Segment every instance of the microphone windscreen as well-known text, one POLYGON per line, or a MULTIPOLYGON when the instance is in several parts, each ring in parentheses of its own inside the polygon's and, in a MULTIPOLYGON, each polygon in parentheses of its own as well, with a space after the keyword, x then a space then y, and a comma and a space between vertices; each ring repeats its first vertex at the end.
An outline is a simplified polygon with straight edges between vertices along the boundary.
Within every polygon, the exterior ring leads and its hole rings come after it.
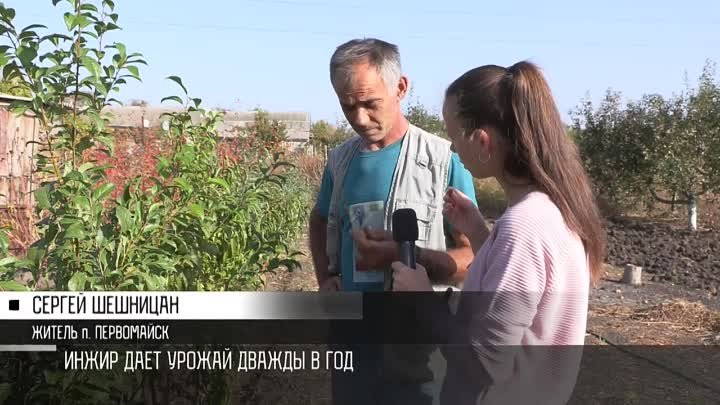
POLYGON ((393 238, 396 242, 413 241, 417 241, 419 232, 418 230, 417 217, 415 212, 411 207, 395 210, 392 216, 392 228, 393 238))

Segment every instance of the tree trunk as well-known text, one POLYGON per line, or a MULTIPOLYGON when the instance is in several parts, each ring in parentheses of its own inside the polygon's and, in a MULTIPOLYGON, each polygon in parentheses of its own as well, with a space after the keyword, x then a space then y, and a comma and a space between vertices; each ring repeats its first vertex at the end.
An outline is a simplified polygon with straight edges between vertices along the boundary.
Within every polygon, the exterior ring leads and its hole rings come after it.
POLYGON ((671 208, 671 212, 674 213, 676 209, 677 195, 677 194, 675 191, 673 194, 671 208))
POLYGON ((688 201, 688 229, 693 232, 697 230, 697 200, 695 194, 690 194, 688 201))

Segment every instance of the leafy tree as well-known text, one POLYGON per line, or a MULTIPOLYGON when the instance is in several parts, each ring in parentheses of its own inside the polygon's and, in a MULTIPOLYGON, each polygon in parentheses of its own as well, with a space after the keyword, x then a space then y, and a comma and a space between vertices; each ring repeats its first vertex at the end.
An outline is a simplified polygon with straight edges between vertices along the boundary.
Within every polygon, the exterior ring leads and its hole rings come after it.
POLYGON ((416 99, 412 103, 408 104, 405 110, 405 115, 409 122, 429 132, 447 139, 447 130, 440 114, 431 111, 416 99))
POLYGON ((254 110, 256 115, 254 123, 245 128, 241 128, 240 131, 245 137, 250 137, 258 141, 260 145, 266 146, 271 153, 278 153, 282 151, 283 147, 283 143, 287 141, 287 125, 280 121, 271 119, 269 112, 258 108, 254 110))
POLYGON ((310 131, 310 144, 317 150, 324 154, 327 154, 327 152, 353 136, 354 132, 347 122, 342 121, 334 125, 324 120, 320 120, 312 124, 310 131))
POLYGON ((21 97, 30 97, 31 93, 30 89, 26 87, 23 83, 16 78, 9 80, 4 80, 0 81, 0 93, 21 97))
POLYGON ((626 106, 622 106, 620 93, 609 90, 596 110, 587 99, 574 113, 574 128, 578 136, 579 144, 590 174, 606 196, 617 203, 635 204, 641 202, 647 203, 686 204, 688 208, 688 229, 697 230, 697 203, 705 194, 720 191, 720 92, 720 88, 715 81, 715 64, 707 61, 696 89, 689 88, 679 94, 666 99, 659 95, 645 95, 640 100, 628 102, 626 106))
POLYGON ((134 99, 127 103, 131 106, 141 107, 145 107, 149 106, 149 104, 146 100, 138 99, 134 99))

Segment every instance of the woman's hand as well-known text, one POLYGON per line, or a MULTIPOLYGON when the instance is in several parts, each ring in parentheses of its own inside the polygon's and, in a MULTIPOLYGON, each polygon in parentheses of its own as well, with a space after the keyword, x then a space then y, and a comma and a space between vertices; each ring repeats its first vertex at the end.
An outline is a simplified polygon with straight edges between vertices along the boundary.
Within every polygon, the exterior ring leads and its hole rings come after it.
POLYGON ((444 202, 443 215, 451 226, 456 230, 462 233, 472 240, 473 236, 486 231, 487 227, 480 211, 474 204, 471 199, 460 191, 451 187, 446 193, 444 197, 444 202))
POLYGON ((425 268, 419 264, 416 265, 417 269, 413 269, 400 262, 392 262, 393 276, 393 291, 432 291, 433 289, 425 268))

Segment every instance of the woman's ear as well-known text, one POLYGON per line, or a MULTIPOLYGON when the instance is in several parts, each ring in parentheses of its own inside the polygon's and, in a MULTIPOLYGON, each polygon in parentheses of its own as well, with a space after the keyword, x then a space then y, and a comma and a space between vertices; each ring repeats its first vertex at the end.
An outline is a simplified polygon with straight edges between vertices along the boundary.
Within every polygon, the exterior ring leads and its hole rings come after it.
POLYGON ((481 129, 473 129, 469 134, 466 133, 468 136, 468 140, 477 142, 480 141, 481 135, 481 133, 484 131, 481 129))
POLYGON ((478 149, 481 153, 481 155, 485 160, 484 156, 488 158, 494 154, 495 150, 492 137, 489 131, 485 129, 480 128, 473 131, 473 141, 477 145, 478 149))

